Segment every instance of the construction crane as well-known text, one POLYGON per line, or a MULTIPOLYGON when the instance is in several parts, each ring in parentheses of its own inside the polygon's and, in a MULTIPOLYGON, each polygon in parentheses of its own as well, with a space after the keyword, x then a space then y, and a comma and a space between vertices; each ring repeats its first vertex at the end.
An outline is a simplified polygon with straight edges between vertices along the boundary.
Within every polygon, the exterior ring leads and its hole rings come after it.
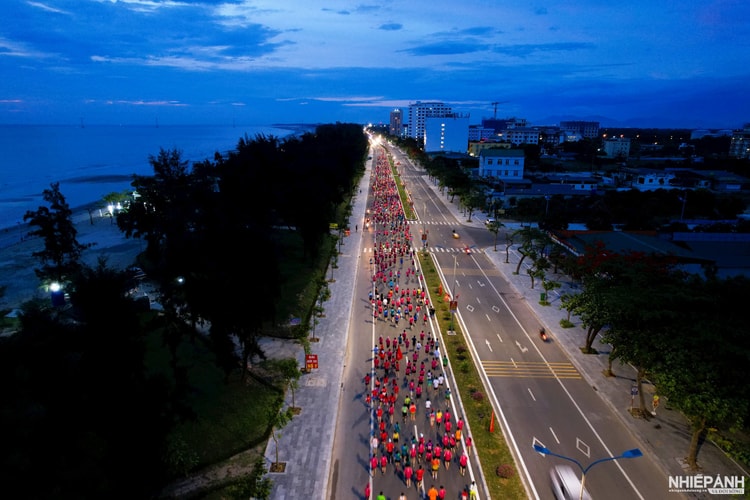
POLYGON ((497 119, 497 108, 498 104, 503 104, 508 102, 510 101, 503 101, 499 102, 494 102, 490 103, 493 105, 494 110, 493 119, 497 119))

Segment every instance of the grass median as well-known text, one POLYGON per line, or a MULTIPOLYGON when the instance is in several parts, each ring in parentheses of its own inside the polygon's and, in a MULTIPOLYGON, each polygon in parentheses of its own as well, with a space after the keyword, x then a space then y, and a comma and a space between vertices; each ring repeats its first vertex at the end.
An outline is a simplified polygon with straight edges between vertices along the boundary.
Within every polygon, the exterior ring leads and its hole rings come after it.
POLYGON ((490 402, 489 395, 484 387, 464 334, 456 322, 452 322, 449 305, 442 296, 442 285, 434 262, 429 253, 418 252, 421 267, 430 295, 430 299, 435 311, 435 318, 443 335, 443 348, 449 359, 457 389, 471 432, 471 437, 476 448, 491 497, 509 499, 525 499, 527 496, 512 455, 490 402), (455 331, 455 335, 446 335, 449 329, 455 331))

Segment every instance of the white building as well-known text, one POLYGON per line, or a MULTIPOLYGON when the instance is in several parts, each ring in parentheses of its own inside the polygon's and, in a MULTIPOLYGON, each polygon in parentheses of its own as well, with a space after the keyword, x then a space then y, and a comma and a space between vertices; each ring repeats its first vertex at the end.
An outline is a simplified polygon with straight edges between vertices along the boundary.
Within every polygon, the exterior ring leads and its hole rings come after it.
POLYGON ((509 129, 504 132, 502 138, 514 145, 529 144, 538 145, 540 141, 540 131, 538 128, 516 127, 518 128, 509 129))
POLYGON ((606 139, 603 143, 603 150, 608 158, 628 158, 630 146, 630 139, 619 137, 617 138, 606 139))
POLYGON ((469 117, 467 116, 454 115, 445 117, 425 117, 424 151, 428 153, 439 152, 451 152, 466 153, 468 149, 469 117))
POLYGON ((429 117, 442 117, 451 116, 453 113, 452 109, 441 102, 424 102, 419 101, 409 105, 408 112, 408 122, 407 135, 412 138, 420 140, 424 138, 425 128, 425 119, 429 117))
POLYGON ((523 150, 515 149, 483 149, 479 155, 479 166, 478 175, 481 177, 490 178, 510 182, 519 181, 523 179, 525 158, 523 150))
POLYGON ((639 169, 638 174, 632 179, 631 187, 635 188, 641 191, 647 191, 659 189, 671 189, 670 183, 675 177, 675 173, 670 171, 657 170, 653 169, 639 169))

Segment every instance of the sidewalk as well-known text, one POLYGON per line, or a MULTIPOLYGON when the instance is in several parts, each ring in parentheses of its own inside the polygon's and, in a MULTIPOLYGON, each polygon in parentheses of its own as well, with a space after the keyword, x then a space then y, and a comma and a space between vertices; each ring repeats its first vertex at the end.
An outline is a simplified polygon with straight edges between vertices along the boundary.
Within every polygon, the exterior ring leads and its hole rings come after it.
MULTIPOLYGON (((492 246, 482 249, 519 295, 523 296, 551 337, 565 352, 584 378, 625 425, 640 443, 642 451, 651 455, 661 467, 665 475, 665 487, 663 496, 667 495, 668 486, 666 476, 695 474, 687 471, 683 458, 687 455, 691 436, 690 426, 687 420, 663 398, 655 416, 648 420, 631 417, 629 411, 631 400, 631 388, 635 383, 635 372, 634 367, 617 362, 613 364, 614 377, 604 376, 611 347, 595 341, 593 347, 598 351, 599 355, 584 355, 579 349, 585 338, 585 331, 575 317, 570 318, 577 326, 565 329, 560 327, 560 320, 567 317, 567 312, 560 309, 560 296, 576 286, 566 275, 558 274, 553 279, 561 283, 562 287, 551 292, 548 298, 550 306, 539 305, 541 289, 538 284, 531 290, 529 277, 523 273, 514 274, 520 255, 511 248, 509 263, 505 263, 505 244, 498 239, 497 252, 492 246)), ((704 442, 700 448, 697 461, 704 476, 728 476, 741 475, 746 477, 750 475, 711 442, 704 442)), ((468 222, 455 203, 450 203, 442 196, 442 200, 462 225, 474 227, 485 227, 486 215, 474 214, 472 222, 468 222)), ((650 402, 655 391, 652 385, 644 383, 645 401, 650 402)), ((688 498, 713 498, 708 494, 684 494, 688 498)), ((435 186, 432 186, 436 196, 440 196, 435 186)))
MULTIPOLYGON (((337 264, 333 272, 333 282, 328 284, 332 295, 324 304, 325 315, 316 326, 316 337, 320 340, 311 345, 313 353, 318 354, 318 369, 300 379, 300 387, 295 392, 295 405, 302 408, 302 414, 294 418, 280 431, 279 448, 279 461, 287 463, 285 473, 269 473, 268 477, 273 481, 271 498, 276 499, 284 498, 327 499, 334 436, 334 432, 321 432, 321 422, 330 421, 332 411, 339 407, 347 342, 347 336, 353 303, 352 298, 357 268, 361 254, 361 238, 359 232, 351 232, 350 236, 344 238, 337 264)), ((360 225, 365 216, 372 162, 368 160, 368 167, 359 185, 360 191, 353 199, 349 227, 360 225)), ((295 356, 301 366, 305 366, 305 353, 301 346, 287 342, 281 346, 276 345, 272 348, 286 350, 286 357, 295 356)), ((268 464, 276 461, 276 445, 270 438, 264 456, 268 464)), ((291 405, 291 394, 287 391, 286 404, 291 405)), ((278 357, 279 353, 275 352, 272 357, 278 357)), ((327 277, 331 276, 330 268, 327 277)))

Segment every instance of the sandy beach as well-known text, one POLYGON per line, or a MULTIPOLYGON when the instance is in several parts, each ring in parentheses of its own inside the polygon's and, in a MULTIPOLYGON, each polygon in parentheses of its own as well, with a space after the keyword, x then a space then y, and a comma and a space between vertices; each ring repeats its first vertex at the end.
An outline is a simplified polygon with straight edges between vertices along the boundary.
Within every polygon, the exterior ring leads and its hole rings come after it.
MULTIPOLYGON (((33 270, 41 265, 31 254, 43 248, 43 240, 38 238, 22 238, 28 231, 28 226, 19 225, 0 230, 0 286, 6 286, 5 296, 0 297, 0 309, 14 309, 31 298, 47 296, 47 292, 40 287, 40 282, 33 270)), ((93 213, 93 225, 86 206, 73 209, 73 219, 78 233, 77 238, 80 244, 94 243, 92 247, 84 251, 82 259, 86 264, 95 265, 99 257, 105 257, 110 267, 122 269, 133 263, 136 256, 146 244, 139 239, 126 239, 110 218, 97 210, 93 213)))

